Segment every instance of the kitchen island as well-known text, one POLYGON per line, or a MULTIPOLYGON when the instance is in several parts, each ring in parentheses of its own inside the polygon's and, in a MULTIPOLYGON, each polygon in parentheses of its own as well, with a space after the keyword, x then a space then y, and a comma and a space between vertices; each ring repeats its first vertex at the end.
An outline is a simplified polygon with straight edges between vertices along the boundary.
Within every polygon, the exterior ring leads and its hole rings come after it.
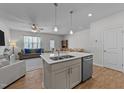
MULTIPOLYGON (((41 56, 41 57, 43 61, 43 76, 44 74, 43 82, 44 88, 51 89, 58 89, 62 88, 63 89, 72 88, 79 84, 80 82, 81 84, 82 78, 82 58, 85 57, 91 56, 93 55, 88 53, 72 52, 63 52, 59 54, 57 53, 43 53, 41 56)), ((91 65, 89 68, 93 69, 92 68, 91 65)))

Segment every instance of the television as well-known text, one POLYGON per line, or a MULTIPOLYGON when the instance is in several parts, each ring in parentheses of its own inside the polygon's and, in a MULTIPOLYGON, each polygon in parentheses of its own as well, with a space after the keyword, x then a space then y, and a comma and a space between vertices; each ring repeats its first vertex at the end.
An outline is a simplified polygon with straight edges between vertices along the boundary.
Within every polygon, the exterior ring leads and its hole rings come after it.
POLYGON ((1 29, 0 31, 0 46, 5 46, 5 38, 4 33, 1 29))

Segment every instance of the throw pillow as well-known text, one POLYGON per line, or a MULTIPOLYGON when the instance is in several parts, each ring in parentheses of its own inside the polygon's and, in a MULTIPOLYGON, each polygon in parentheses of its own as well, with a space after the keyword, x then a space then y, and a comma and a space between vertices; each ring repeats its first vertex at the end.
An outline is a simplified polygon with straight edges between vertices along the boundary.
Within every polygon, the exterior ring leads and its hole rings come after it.
POLYGON ((27 54, 31 53, 31 49, 24 49, 25 53, 26 54, 27 54))

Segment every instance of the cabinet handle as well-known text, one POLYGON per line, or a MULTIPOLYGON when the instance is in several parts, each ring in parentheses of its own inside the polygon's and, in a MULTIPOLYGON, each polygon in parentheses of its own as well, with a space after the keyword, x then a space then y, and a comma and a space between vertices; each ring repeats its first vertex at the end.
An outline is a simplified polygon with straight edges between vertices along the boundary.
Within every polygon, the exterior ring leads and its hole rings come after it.
POLYGON ((68 74, 72 73, 72 68, 69 68, 68 70, 68 74))
POLYGON ((70 69, 68 69, 68 74, 70 74, 70 69))
POLYGON ((71 74, 72 72, 72 68, 70 68, 71 74))

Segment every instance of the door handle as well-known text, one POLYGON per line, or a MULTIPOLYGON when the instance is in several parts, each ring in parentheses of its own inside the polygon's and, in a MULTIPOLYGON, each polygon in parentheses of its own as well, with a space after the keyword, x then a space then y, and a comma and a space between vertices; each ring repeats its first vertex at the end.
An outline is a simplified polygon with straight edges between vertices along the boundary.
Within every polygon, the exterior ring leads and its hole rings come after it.
POLYGON ((89 61, 94 59, 92 58, 88 59, 84 59, 84 60, 89 61))

